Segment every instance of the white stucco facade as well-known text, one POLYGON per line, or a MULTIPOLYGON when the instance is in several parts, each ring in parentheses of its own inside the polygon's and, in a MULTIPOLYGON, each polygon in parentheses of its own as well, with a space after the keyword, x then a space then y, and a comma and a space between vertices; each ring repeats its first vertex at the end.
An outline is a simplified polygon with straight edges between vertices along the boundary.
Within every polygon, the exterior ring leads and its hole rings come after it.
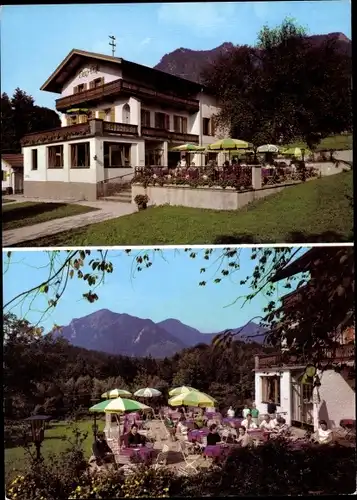
POLYGON ((74 88, 75 87, 82 84, 86 84, 88 91, 90 82, 98 78, 104 78, 105 83, 109 83, 118 79, 122 78, 122 71, 120 67, 109 64, 101 63, 97 63, 99 61, 93 60, 81 66, 81 67, 76 73, 75 77, 69 81, 64 84, 61 94, 61 97, 66 97, 73 94, 74 88))
POLYGON ((272 377, 277 376, 280 380, 280 403, 277 407, 277 412, 282 413, 288 425, 294 424, 294 422, 309 423, 314 426, 314 430, 317 430, 318 421, 322 419, 327 421, 329 428, 338 427, 342 419, 356 419, 356 399, 355 392, 346 381, 341 374, 333 370, 328 370, 318 373, 321 383, 321 385, 318 390, 314 389, 308 402, 304 398, 303 392, 298 392, 302 387, 298 381, 303 369, 292 368, 273 371, 274 370, 255 370, 255 400, 257 408, 261 414, 267 414, 267 401, 264 401, 263 394, 263 384, 262 377, 272 377), (306 414, 302 414, 303 408, 305 408, 306 414))
POLYGON ((2 177, 2 192, 4 192, 11 187, 13 194, 22 193, 23 189, 23 169, 18 167, 14 168, 6 161, 2 157, 1 161, 2 177))

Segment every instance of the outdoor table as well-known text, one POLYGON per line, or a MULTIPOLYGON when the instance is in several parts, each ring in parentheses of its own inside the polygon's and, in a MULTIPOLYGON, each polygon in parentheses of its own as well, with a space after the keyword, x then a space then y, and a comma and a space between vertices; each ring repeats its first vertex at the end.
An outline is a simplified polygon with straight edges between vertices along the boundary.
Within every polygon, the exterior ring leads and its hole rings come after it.
POLYGON ((153 448, 149 448, 145 446, 141 446, 143 447, 132 447, 124 448, 121 453, 128 456, 130 459, 136 457, 137 457, 141 460, 146 463, 148 463, 152 460, 154 452, 153 448))
POLYGON ((231 426, 232 423, 236 429, 240 427, 241 425, 242 419, 234 417, 225 417, 227 418, 223 418, 222 422, 223 424, 227 424, 231 426))
POLYGON ((204 429, 196 430, 192 430, 188 432, 188 440, 192 442, 193 441, 195 441, 202 442, 202 438, 207 436, 209 433, 209 429, 205 428, 204 429))
POLYGON ((210 445, 206 446, 203 452, 204 457, 217 458, 224 458, 229 454, 230 450, 230 448, 224 445, 216 444, 218 445, 210 445))

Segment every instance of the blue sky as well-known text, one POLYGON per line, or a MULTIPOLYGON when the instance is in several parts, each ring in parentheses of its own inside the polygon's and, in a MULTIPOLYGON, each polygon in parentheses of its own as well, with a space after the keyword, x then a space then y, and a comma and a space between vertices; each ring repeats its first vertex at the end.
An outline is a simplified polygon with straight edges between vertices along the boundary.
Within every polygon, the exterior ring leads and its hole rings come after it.
POLYGON ((143 4, 106 4, 30 5, 1 6, 1 90, 11 95, 17 86, 33 95, 37 104, 53 108, 55 99, 58 95, 40 91, 40 87, 71 50, 75 48, 96 52, 111 54, 108 35, 117 36, 117 56, 152 67, 159 62, 163 55, 181 47, 199 50, 211 49, 225 42, 240 44, 255 44, 258 32, 264 24, 276 26, 287 16, 295 18, 297 22, 307 28, 310 34, 322 34, 332 32, 342 32, 351 38, 350 0, 280 2, 183 3, 161 4, 157 3, 143 4))
MULTIPOLYGON (((251 248, 242 248, 240 256, 240 269, 234 276, 224 280, 219 284, 210 283, 205 287, 198 286, 199 281, 215 277, 216 264, 204 274, 200 274, 200 269, 207 266, 207 261, 203 259, 202 249, 196 259, 191 259, 183 250, 177 251, 168 249, 164 250, 162 256, 155 254, 155 260, 152 266, 133 276, 132 270, 133 256, 129 256, 119 250, 110 250, 110 259, 115 266, 113 274, 107 276, 105 283, 98 290, 99 300, 91 305, 80 297, 88 290, 82 280, 74 279, 70 281, 67 289, 56 309, 40 323, 48 330, 55 324, 66 325, 74 318, 78 318, 104 308, 117 312, 126 313, 143 318, 149 318, 156 322, 169 318, 175 318, 203 332, 216 332, 228 328, 235 328, 243 325, 252 318, 261 314, 266 301, 264 297, 260 296, 242 308, 243 300, 238 300, 235 305, 230 305, 238 297, 246 295, 249 291, 248 287, 239 285, 240 280, 251 274, 255 261, 250 260, 251 248)), ((42 283, 48 275, 48 254, 43 251, 15 251, 11 258, 10 265, 7 266, 7 253, 3 253, 4 267, 3 283, 5 304, 20 293, 42 283)), ((43 293, 31 303, 33 294, 10 311, 21 317, 25 317, 32 323, 38 323, 46 306, 47 299, 43 293)), ((214 256, 218 258, 223 250, 215 249, 214 256)), ((280 286, 279 294, 284 295, 287 291, 280 286)), ((58 258, 61 263, 65 253, 60 253, 58 258)))

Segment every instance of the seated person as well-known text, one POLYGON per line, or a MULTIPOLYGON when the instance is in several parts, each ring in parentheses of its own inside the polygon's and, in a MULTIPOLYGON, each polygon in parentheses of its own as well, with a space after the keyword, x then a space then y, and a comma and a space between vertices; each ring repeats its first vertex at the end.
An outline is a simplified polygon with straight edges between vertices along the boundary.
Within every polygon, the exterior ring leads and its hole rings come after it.
POLYGON ((265 419, 261 422, 260 426, 260 430, 261 429, 269 431, 273 430, 276 427, 277 423, 273 418, 272 420, 270 416, 268 413, 265 417, 265 419))
POLYGON ((332 431, 328 429, 326 420, 320 420, 318 429, 313 437, 319 444, 326 444, 331 442, 332 440, 332 431))
POLYGON ((209 431, 210 431, 208 435, 207 436, 207 446, 213 446, 215 445, 221 441, 221 438, 217 431, 217 426, 214 424, 210 426, 209 431))
POLYGON ((203 409, 201 409, 199 415, 196 416, 194 420, 194 425, 196 429, 200 429, 204 427, 205 426, 207 422, 207 418, 205 417, 203 409))
POLYGON ((138 433, 138 428, 136 424, 133 424, 129 433, 127 436, 127 440, 126 440, 128 447, 132 446, 145 445, 145 437, 138 433))
POLYGON ((285 419, 281 417, 278 417, 276 421, 277 422, 275 426, 273 427, 272 431, 274 435, 285 435, 289 433, 289 427, 286 423, 285 419))
POLYGON ((92 450, 98 464, 98 465, 104 462, 114 462, 114 456, 105 438, 104 433, 98 433, 95 441, 92 446, 92 450))
POLYGON ((234 418, 235 416, 235 412, 233 408, 231 407, 233 406, 230 406, 227 412, 227 417, 230 418, 234 418))
POLYGON ((175 438, 176 432, 176 426, 171 416, 168 416, 165 420, 165 426, 167 429, 169 433, 171 438, 175 438))
POLYGON ((178 432, 186 439, 188 438, 188 427, 185 422, 185 418, 182 416, 181 416, 177 425, 176 430, 178 432))
POLYGON ((241 422, 241 426, 244 426, 247 430, 252 429, 257 429, 257 425, 253 422, 251 413, 248 413, 246 418, 241 422))
POLYGON ((246 431, 246 429, 244 426, 240 426, 238 432, 239 432, 238 437, 236 440, 237 443, 240 444, 241 447, 246 447, 251 444, 251 438, 246 431))

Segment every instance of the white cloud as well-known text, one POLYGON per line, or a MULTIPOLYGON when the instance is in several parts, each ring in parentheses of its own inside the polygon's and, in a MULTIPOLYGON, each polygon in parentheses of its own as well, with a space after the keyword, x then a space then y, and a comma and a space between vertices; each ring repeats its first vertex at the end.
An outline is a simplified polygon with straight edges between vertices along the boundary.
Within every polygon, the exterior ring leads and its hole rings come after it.
POLYGON ((223 29, 232 22, 232 17, 235 13, 236 3, 211 3, 203 2, 200 3, 163 4, 158 9, 158 21, 163 24, 176 25, 193 31, 200 36, 210 36, 223 29))
POLYGON ((152 38, 148 37, 144 39, 139 43, 139 46, 144 46, 149 44, 150 42, 151 44, 152 38))

